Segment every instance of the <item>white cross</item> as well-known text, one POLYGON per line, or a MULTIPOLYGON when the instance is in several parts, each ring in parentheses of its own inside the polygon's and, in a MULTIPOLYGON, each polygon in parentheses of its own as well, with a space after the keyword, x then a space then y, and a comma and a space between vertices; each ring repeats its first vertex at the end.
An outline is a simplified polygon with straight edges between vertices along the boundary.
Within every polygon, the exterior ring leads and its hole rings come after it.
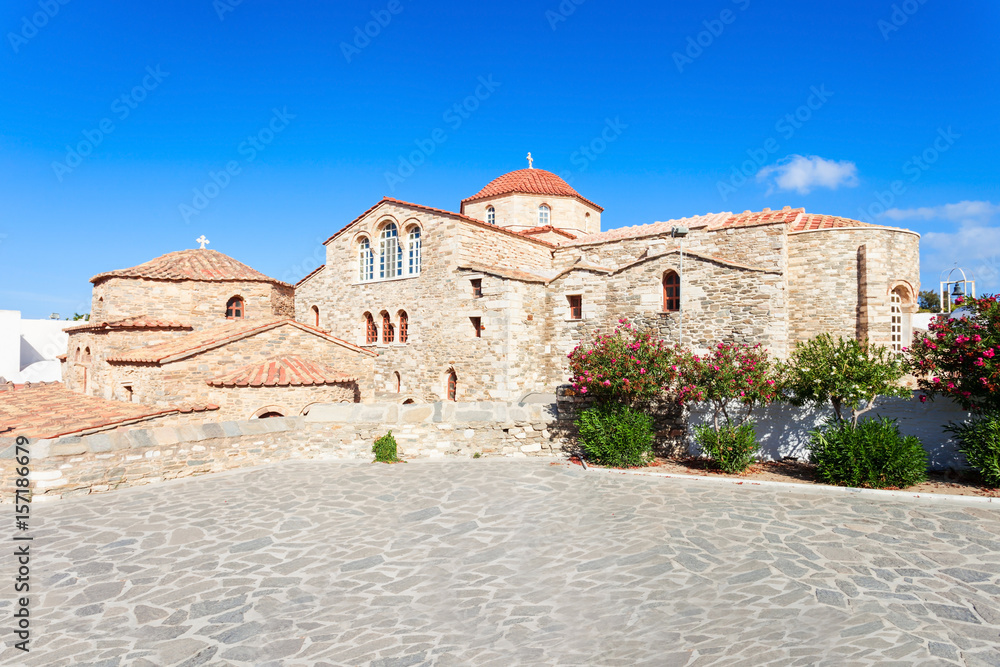
POLYGON ((527 159, 529 163, 529 169, 533 169, 533 159, 530 152, 527 155, 527 159))
POLYGON ((205 249, 205 245, 211 242, 202 234, 197 240, 196 238, 196 242, 201 244, 199 249, 205 249))

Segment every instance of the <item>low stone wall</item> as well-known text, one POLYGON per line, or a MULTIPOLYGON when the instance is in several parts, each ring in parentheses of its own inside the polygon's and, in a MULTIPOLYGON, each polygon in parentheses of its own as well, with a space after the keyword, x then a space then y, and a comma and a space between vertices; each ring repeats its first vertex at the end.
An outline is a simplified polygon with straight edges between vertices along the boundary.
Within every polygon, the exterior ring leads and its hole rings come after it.
MULTIPOLYGON (((373 440, 392 430, 403 458, 494 456, 565 456, 554 405, 523 405, 500 403, 437 403, 414 405, 360 404, 317 405, 306 416, 149 428, 120 429, 90 435, 31 441, 29 445, 32 488, 36 497, 87 494, 193 475, 247 467, 287 459, 371 459, 373 440)), ((0 488, 3 502, 10 502, 14 494, 15 438, 0 438, 0 488)))

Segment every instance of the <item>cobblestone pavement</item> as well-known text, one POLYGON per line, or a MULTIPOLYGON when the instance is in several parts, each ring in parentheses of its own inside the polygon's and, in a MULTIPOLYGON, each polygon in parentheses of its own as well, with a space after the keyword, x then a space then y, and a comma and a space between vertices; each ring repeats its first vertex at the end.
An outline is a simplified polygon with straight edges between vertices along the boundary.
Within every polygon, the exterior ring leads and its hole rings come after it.
MULTIPOLYGON (((29 655, 10 648, 10 633, 4 629, 3 664, 96 666, 237 665, 846 665, 1000 665, 1000 511, 984 506, 803 493, 582 471, 579 467, 535 461, 472 460, 384 465, 336 462, 295 462, 34 506, 32 650, 29 655)), ((0 610, 9 628, 10 595, 0 610)))

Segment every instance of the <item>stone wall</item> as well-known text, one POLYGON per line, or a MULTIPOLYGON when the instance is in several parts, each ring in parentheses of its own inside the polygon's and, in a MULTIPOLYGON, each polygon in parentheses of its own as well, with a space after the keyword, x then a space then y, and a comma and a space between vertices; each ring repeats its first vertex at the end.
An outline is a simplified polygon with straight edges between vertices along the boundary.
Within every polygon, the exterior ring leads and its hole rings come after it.
POLYGON ((154 405, 172 405, 184 403, 212 403, 220 406, 218 419, 248 419, 261 408, 268 406, 282 406, 282 414, 298 415, 310 404, 323 401, 366 400, 372 398, 375 360, 371 357, 290 325, 285 325, 263 331, 228 344, 177 361, 161 364, 107 363, 107 384, 114 389, 131 384, 135 402, 154 405), (209 386, 206 381, 250 364, 263 362, 269 358, 291 354, 324 364, 359 379, 357 383, 316 387, 226 388, 209 386))
MULTIPOLYGON (((788 278, 791 309, 789 321, 791 343, 805 341, 821 332, 848 337, 866 334, 871 341, 884 345, 890 344, 890 291, 902 285, 911 300, 903 305, 906 313, 916 312, 916 295, 919 291, 919 235, 909 231, 868 227, 797 232, 789 233, 789 267, 788 278)), ((903 345, 910 343, 905 330, 903 345)))
POLYGON ((234 296, 242 296, 245 306, 244 319, 260 320, 278 317, 294 318, 294 288, 284 284, 249 281, 176 281, 113 277, 101 281, 93 287, 91 321, 111 321, 144 314, 149 318, 181 322, 198 330, 224 323, 227 301, 234 296))
MULTIPOLYGON (((421 405, 330 405, 314 407, 307 416, 115 430, 86 436, 32 441, 29 446, 34 494, 45 496, 62 496, 99 492, 175 478, 246 467, 287 459, 371 459, 374 440, 392 430, 402 458, 461 456, 564 456, 562 434, 555 405, 524 405, 501 403, 437 403, 421 405)), ((14 438, 0 438, 0 487, 4 503, 13 498, 14 438)))
POLYGON ((538 218, 538 207, 544 203, 550 207, 549 225, 569 232, 577 236, 601 232, 601 211, 573 197, 545 195, 509 194, 478 201, 463 205, 463 213, 479 220, 487 221, 487 207, 494 206, 496 213, 496 225, 518 231, 536 227, 540 225, 538 218))

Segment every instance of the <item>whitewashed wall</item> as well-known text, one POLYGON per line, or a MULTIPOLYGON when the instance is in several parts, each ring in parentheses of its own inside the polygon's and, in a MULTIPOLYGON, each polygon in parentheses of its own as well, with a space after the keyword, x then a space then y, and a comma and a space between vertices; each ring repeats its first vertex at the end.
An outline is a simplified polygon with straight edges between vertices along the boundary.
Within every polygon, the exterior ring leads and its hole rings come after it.
MULTIPOLYGON (((949 399, 939 399, 921 404, 916 395, 910 399, 879 399, 874 410, 865 414, 864 418, 879 416, 897 419, 902 433, 919 437, 928 453, 929 467, 934 470, 959 469, 968 467, 964 458, 957 450, 957 445, 942 428, 950 422, 962 422, 970 415, 949 399)), ((776 460, 789 456, 805 461, 809 455, 809 433, 832 415, 832 409, 798 408, 785 404, 777 404, 755 411, 756 431, 765 459, 776 460)), ((689 413, 689 427, 687 431, 688 451, 694 455, 701 452, 694 440, 693 426, 711 422, 711 412, 703 403, 692 407, 689 413)))

